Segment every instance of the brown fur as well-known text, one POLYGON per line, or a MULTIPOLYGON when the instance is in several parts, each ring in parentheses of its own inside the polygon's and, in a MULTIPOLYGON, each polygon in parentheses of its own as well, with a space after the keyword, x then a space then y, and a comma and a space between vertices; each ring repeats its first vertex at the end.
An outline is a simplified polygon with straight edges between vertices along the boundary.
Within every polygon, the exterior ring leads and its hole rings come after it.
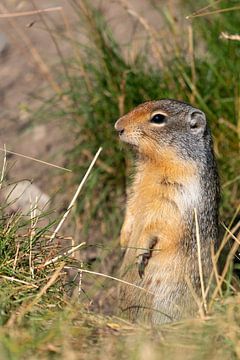
MULTIPOLYGON (((121 234, 121 246, 127 248, 122 268, 123 273, 127 267, 134 267, 123 275, 124 279, 132 283, 136 283, 152 292, 156 292, 156 288, 157 282, 167 281, 178 282, 184 280, 181 270, 183 267, 183 255, 181 255, 181 241, 184 231, 184 225, 180 211, 174 200, 176 189, 174 185, 172 187, 169 183, 184 183, 188 177, 191 177, 194 172, 194 168, 192 164, 176 167, 167 159, 162 164, 152 163, 141 164, 137 169, 137 176, 133 184, 127 206, 127 213, 121 234), (154 250, 143 280, 140 279, 135 265, 139 250, 148 248, 148 240, 157 236, 161 235, 160 241, 155 245, 154 250), (168 180, 167 185, 164 180, 162 173, 168 180), (152 186, 152 181, 159 185, 156 187, 152 186), (133 219, 129 224, 129 216, 133 219), (149 279, 152 279, 149 285, 149 279), (132 223, 134 220, 134 228, 132 223)), ((128 287, 122 286, 121 292, 121 306, 124 311, 129 312, 130 318, 134 319, 142 317, 138 308, 127 310, 128 306, 135 298, 139 297, 146 307, 153 309, 153 296, 147 296, 139 290, 132 289, 128 287), (133 315, 137 310, 138 314, 133 315)), ((151 311, 144 311, 143 320, 150 315, 151 311)), ((162 311, 166 311, 165 307, 162 311)))

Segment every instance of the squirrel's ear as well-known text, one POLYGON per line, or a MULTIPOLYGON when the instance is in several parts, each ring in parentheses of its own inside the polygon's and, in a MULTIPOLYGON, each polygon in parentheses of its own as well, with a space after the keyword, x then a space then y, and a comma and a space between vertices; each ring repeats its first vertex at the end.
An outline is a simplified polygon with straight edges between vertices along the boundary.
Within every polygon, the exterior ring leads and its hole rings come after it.
POLYGON ((201 135, 204 133, 206 126, 206 118, 204 113, 200 111, 193 111, 190 115, 190 121, 189 123, 191 132, 197 135, 201 135))

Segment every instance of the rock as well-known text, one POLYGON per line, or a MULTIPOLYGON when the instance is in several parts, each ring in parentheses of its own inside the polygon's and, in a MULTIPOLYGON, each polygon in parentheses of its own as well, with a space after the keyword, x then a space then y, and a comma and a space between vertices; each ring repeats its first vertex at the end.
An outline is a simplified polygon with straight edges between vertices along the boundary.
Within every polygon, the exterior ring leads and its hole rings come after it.
POLYGON ((6 55, 4 54, 7 52, 9 45, 8 40, 5 34, 1 32, 0 33, 0 56, 6 55))
POLYGON ((5 189, 2 189, 3 196, 8 205, 11 210, 15 212, 20 210, 23 215, 28 216, 31 214, 32 209, 35 209, 35 216, 39 216, 42 212, 47 210, 49 206, 50 198, 47 194, 43 193, 38 187, 29 181, 25 180, 12 185, 7 186, 5 189))

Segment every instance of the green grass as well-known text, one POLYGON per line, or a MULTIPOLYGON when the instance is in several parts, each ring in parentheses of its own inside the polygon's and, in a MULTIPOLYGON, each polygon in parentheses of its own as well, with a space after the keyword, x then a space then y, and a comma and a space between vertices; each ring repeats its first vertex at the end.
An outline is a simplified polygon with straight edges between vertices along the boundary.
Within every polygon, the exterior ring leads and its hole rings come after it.
POLYGON ((50 358, 63 359, 68 358, 99 359, 107 357, 109 359, 140 359, 144 357, 152 359, 217 359, 222 358, 227 359, 239 359, 240 321, 238 298, 229 299, 226 305, 221 305, 220 310, 204 321, 197 319, 164 326, 155 329, 131 324, 116 318, 98 315, 84 311, 81 304, 73 304, 65 305, 64 309, 36 309, 31 312, 31 316, 27 316, 21 324, 9 327, 3 327, 0 332, 1 347, 1 355, 3 359, 26 359, 30 358, 43 359, 50 358))
MULTIPOLYGON (((239 106, 239 68, 240 42, 218 39, 221 31, 238 33, 239 11, 235 11, 194 18, 190 22, 193 33, 193 54, 189 49, 188 37, 167 7, 158 8, 157 2, 151 2, 165 22, 166 37, 159 41, 146 29, 146 44, 133 60, 127 60, 122 48, 113 37, 108 23, 102 14, 89 6, 89 2, 72 0, 71 3, 79 20, 77 31, 84 34, 85 40, 80 43, 71 37, 76 56, 66 60, 64 76, 55 73, 62 90, 62 94, 56 94, 35 113, 36 118, 44 117, 48 122, 60 117, 67 124, 62 130, 73 134, 73 145, 66 155, 74 174, 72 188, 78 184, 96 151, 102 145, 103 151, 84 189, 84 194, 77 203, 75 217, 82 217, 83 233, 91 246, 99 249, 96 262, 83 264, 84 269, 116 273, 120 258, 119 253, 118 236, 123 217, 126 187, 131 171, 132 155, 119 144, 113 126, 118 117, 144 101, 169 97, 189 102, 205 111, 213 132, 216 153, 223 186, 221 212, 222 220, 228 225, 234 217, 238 219, 240 191, 239 166, 240 113, 239 106)), ((60 253, 60 248, 48 241, 55 222, 50 222, 48 213, 41 216, 47 225, 43 226, 40 221, 33 227, 34 221, 24 219, 20 213, 10 216, 7 208, 3 203, 0 212, 0 354, 3 359, 33 359, 97 358, 122 359, 236 359, 240 357, 240 345, 239 281, 234 275, 232 262, 230 262, 223 289, 223 296, 218 298, 206 319, 196 319, 163 326, 155 329, 131 324, 124 320, 104 315, 104 311, 113 312, 113 304, 116 300, 116 282, 83 273, 83 287, 80 295, 69 296, 64 274, 60 273, 50 286, 63 259, 69 266, 80 268, 79 261, 68 258, 60 259, 54 265, 44 266, 45 261, 53 258, 60 253), (113 292, 115 297, 110 301, 113 292)), ((182 13, 186 15, 196 10, 196 2, 191 1, 183 3, 182 13)), ((236 1, 222 1, 209 9, 219 9, 237 5, 236 1)), ((197 7, 206 6, 206 2, 198 1, 197 7)), ((69 184, 62 191, 67 191, 69 184)))

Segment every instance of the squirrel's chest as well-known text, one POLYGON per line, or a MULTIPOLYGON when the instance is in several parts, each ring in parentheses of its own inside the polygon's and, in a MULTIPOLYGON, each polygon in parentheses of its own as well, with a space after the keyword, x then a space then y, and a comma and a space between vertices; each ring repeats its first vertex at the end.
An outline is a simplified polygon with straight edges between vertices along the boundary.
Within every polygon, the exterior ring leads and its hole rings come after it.
POLYGON ((189 218, 193 218, 194 208, 197 208, 200 200, 200 188, 198 178, 194 177, 186 180, 184 184, 178 183, 171 183, 163 180, 162 178, 152 179, 152 181, 139 181, 134 184, 127 203, 128 213, 131 218, 131 226, 132 234, 134 238, 140 234, 146 227, 158 229, 159 233, 178 233, 178 231, 183 230, 185 222, 190 222, 189 218))
POLYGON ((128 201, 128 205, 136 215, 139 213, 147 215, 149 213, 159 215, 159 213, 164 214, 164 212, 168 213, 171 209, 180 213, 183 214, 188 210, 197 206, 200 199, 200 187, 198 179, 199 178, 193 177, 186 180, 184 184, 177 182, 169 182, 161 178, 151 181, 152 180, 137 182, 133 185, 128 201))

